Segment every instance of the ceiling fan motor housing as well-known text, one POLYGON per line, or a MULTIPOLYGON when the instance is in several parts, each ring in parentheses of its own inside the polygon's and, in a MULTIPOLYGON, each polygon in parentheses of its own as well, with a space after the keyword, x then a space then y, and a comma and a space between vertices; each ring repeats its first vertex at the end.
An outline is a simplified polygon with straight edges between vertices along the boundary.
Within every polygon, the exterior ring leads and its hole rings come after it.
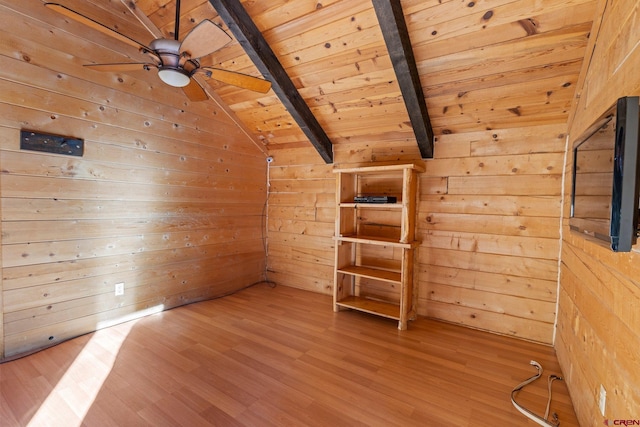
POLYGON ((189 84, 191 75, 199 68, 199 64, 197 60, 180 53, 181 42, 176 40, 163 38, 153 40, 149 45, 156 57, 160 59, 160 64, 158 64, 158 75, 164 82, 172 86, 179 87, 183 87, 189 84))

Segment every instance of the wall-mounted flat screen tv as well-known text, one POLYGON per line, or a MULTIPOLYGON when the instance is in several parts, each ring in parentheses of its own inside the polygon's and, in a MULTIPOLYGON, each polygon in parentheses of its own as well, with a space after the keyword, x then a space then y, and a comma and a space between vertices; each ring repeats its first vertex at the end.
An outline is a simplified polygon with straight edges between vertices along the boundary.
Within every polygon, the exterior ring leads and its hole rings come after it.
POLYGON ((596 239, 617 252, 628 252, 636 242, 638 232, 639 188, 639 129, 640 117, 639 97, 622 97, 575 142, 573 153, 573 178, 570 223, 571 230, 596 239))

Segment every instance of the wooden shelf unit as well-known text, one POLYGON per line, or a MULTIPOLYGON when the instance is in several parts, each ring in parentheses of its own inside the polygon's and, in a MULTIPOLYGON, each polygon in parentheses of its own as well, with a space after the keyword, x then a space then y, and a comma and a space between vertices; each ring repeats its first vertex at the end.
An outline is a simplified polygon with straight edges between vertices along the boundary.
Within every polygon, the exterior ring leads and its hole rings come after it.
POLYGON ((413 267, 419 242, 415 241, 417 196, 418 192, 418 173, 424 172, 424 166, 412 163, 406 164, 361 167, 355 168, 336 168, 336 210, 334 287, 333 292, 334 311, 352 309, 397 320, 399 330, 407 329, 408 321, 415 317, 414 285, 413 280, 414 271, 413 267), (396 196, 396 203, 385 204, 367 203, 354 203, 354 196, 396 196))

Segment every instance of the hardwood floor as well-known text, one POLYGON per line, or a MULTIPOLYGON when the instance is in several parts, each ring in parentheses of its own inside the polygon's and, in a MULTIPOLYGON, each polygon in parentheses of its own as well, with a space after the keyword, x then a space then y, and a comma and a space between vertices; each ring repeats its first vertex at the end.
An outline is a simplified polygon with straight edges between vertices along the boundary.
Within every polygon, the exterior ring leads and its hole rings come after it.
MULTIPOLYGON (((553 348, 425 319, 412 321, 407 331, 397 331, 396 322, 356 312, 332 313, 330 297, 281 286, 271 288, 263 283, 228 297, 182 307, 102 330, 0 366, 0 417, 2 426, 146 426, 304 426, 537 426, 517 411, 510 402, 510 389, 536 372, 529 360, 539 361, 545 370, 544 376, 521 392, 517 399, 536 414, 544 414, 547 398, 547 374, 560 373, 553 348)), ((553 382, 552 412, 558 412, 562 427, 578 425, 563 381, 553 382)))

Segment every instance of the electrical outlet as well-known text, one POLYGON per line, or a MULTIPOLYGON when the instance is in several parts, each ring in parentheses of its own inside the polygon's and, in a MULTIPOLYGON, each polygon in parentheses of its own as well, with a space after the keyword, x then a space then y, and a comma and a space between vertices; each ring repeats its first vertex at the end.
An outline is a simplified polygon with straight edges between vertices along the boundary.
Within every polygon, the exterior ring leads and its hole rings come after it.
POLYGON ((120 282, 122 283, 116 283, 115 286, 115 296, 120 296, 124 295, 124 282, 120 282))
POLYGON ((603 385, 601 383, 600 387, 599 402, 599 408, 602 415, 603 416, 605 416, 606 396, 606 391, 603 385))

